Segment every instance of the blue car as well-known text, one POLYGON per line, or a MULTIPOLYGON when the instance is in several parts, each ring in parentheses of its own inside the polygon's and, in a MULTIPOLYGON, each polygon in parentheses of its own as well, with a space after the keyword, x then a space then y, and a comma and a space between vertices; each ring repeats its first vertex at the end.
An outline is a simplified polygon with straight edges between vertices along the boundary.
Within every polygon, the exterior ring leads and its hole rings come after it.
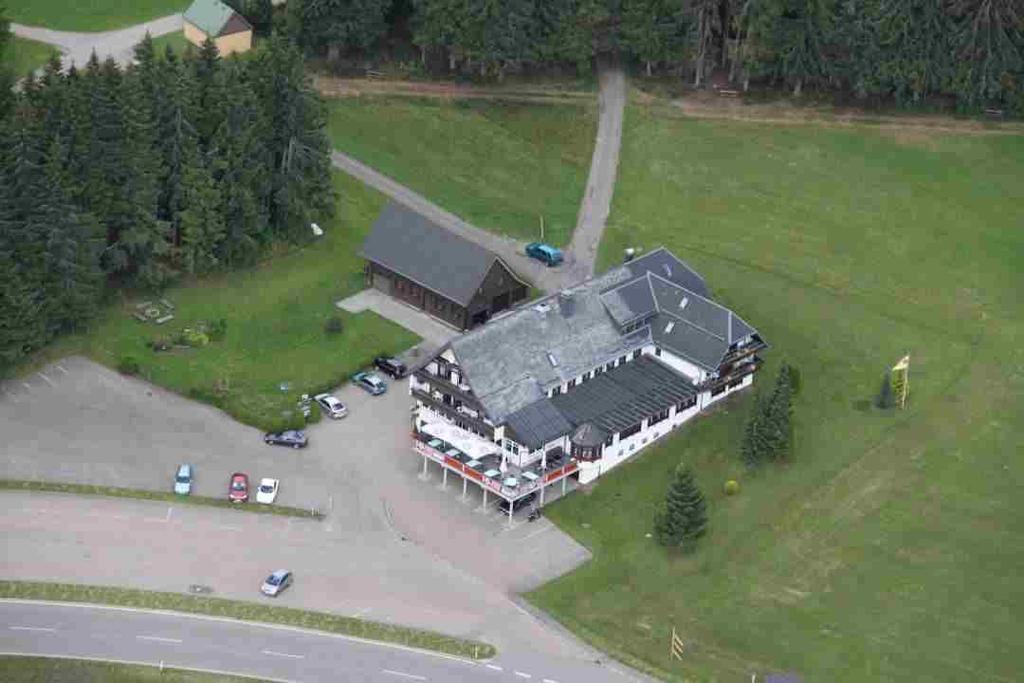
POLYGON ((367 372, 360 372, 353 377, 353 383, 374 396, 380 395, 386 392, 387 386, 385 382, 376 374, 367 372))
POLYGON ((562 264, 564 259, 563 254, 560 250, 554 247, 543 243, 534 242, 528 244, 525 249, 526 256, 540 261, 549 267, 553 267, 562 264))

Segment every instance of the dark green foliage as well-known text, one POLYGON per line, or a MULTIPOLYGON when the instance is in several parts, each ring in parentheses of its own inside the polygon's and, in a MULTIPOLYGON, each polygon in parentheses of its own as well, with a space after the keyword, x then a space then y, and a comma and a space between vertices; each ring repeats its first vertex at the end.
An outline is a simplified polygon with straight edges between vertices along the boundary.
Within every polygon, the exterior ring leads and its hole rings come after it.
POLYGON ((209 324, 206 334, 211 342, 217 342, 221 341, 225 338, 228 324, 226 318, 220 318, 209 324))
POLYGON ((800 372, 798 368, 792 365, 786 364, 786 368, 788 369, 790 389, 793 397, 799 395, 802 385, 802 380, 800 372))
POLYGON ((140 365, 137 359, 131 356, 122 356, 118 361, 117 368, 120 373, 127 375, 137 375, 141 369, 140 365))
POLYGON ((763 463, 769 456, 769 442, 767 432, 767 399, 758 393, 755 399, 755 403, 745 426, 743 440, 741 444, 741 456, 745 464, 749 467, 756 467, 763 463))
POLYGON ((792 419, 793 371, 788 364, 782 363, 771 391, 767 396, 763 394, 758 395, 745 427, 744 437, 741 446, 741 456, 745 464, 750 467, 755 467, 765 462, 784 459, 791 452, 793 435, 792 419))
POLYGON ((14 55, 10 54, 13 49, 13 36, 10 30, 10 22, 6 13, 6 6, 0 3, 0 121, 8 114, 14 102, 14 97, 12 90, 15 76, 10 65, 14 55))
POLYGON ((327 53, 329 60, 335 60, 344 52, 363 52, 376 45, 388 28, 385 19, 393 0, 296 0, 287 4, 289 18, 298 39, 303 48, 313 53, 327 53))
POLYGON ((895 405, 895 395, 893 390, 891 374, 888 370, 885 372, 875 403, 878 408, 885 410, 892 409, 895 405))
POLYGON ((341 317, 337 315, 332 315, 326 320, 324 328, 326 333, 330 335, 335 335, 341 333, 343 329, 343 323, 341 317))
MULTIPOLYGON (((107 289, 120 285, 157 289, 183 274, 199 274, 228 265, 252 261, 274 239, 308 239, 309 223, 333 212, 333 195, 322 104, 307 82, 298 50, 283 41, 273 40, 251 60, 221 60, 211 42, 181 58, 172 51, 158 59, 148 35, 135 49, 135 64, 125 69, 93 55, 82 72, 72 67, 65 75, 54 58, 40 77, 28 77, 0 123, 0 370, 5 370, 61 332, 77 329, 91 319, 107 289)), ((0 45, 7 39, 0 23, 0 45)))
POLYGON ((707 519, 706 506, 703 495, 695 482, 692 470, 687 464, 680 464, 675 471, 673 480, 669 486, 663 506, 659 511, 655 520, 655 536, 659 543, 668 547, 677 547, 687 552, 695 549, 696 541, 706 533, 707 519))

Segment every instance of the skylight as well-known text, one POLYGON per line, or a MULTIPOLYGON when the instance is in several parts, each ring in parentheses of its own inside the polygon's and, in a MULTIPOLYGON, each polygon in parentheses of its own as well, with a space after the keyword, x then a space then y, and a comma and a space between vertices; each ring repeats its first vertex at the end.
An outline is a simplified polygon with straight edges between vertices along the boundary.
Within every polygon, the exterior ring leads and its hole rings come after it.
POLYGON ((668 322, 664 329, 664 333, 667 334, 671 333, 675 325, 675 321, 672 321, 668 322))
POLYGON ((688 303, 688 297, 683 297, 680 302, 679 307, 681 309, 685 309, 688 303))
POLYGON ((547 357, 551 365, 551 366, 556 368, 558 367, 558 363, 556 358, 555 357, 551 352, 547 352, 547 357))

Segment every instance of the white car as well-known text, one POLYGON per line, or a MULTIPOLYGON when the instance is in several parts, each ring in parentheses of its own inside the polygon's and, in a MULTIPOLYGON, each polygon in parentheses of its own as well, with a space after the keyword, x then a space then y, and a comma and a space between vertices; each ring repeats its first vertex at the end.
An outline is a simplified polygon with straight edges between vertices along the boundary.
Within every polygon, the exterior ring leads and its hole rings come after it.
POLYGON ((262 478, 257 489, 256 498, 257 503, 266 504, 273 504, 278 493, 279 487, 279 480, 271 478, 262 478))
POLYGON ((320 407, 322 411, 325 415, 334 419, 339 419, 347 416, 347 408, 341 401, 331 394, 323 393, 315 396, 314 399, 320 407))

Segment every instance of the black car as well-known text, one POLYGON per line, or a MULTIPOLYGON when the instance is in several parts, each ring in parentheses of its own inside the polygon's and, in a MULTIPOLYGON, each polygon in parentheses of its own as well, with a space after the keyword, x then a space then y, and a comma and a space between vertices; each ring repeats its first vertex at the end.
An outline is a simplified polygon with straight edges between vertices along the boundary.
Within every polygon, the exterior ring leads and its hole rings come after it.
POLYGON ((394 379, 399 379, 407 373, 408 369, 402 362, 395 358, 391 357, 379 356, 373 360, 373 365, 378 369, 394 379))
POLYGON ((279 445, 288 446, 296 449, 305 447, 308 442, 306 435, 303 431, 295 430, 289 430, 277 433, 269 433, 265 434, 264 439, 265 443, 272 445, 279 445))
MULTIPOLYGON (((536 492, 533 492, 515 501, 514 510, 517 512, 527 508, 533 503, 536 498, 536 492)), ((501 511, 505 514, 509 514, 511 503, 505 499, 501 499, 498 506, 501 511)))

